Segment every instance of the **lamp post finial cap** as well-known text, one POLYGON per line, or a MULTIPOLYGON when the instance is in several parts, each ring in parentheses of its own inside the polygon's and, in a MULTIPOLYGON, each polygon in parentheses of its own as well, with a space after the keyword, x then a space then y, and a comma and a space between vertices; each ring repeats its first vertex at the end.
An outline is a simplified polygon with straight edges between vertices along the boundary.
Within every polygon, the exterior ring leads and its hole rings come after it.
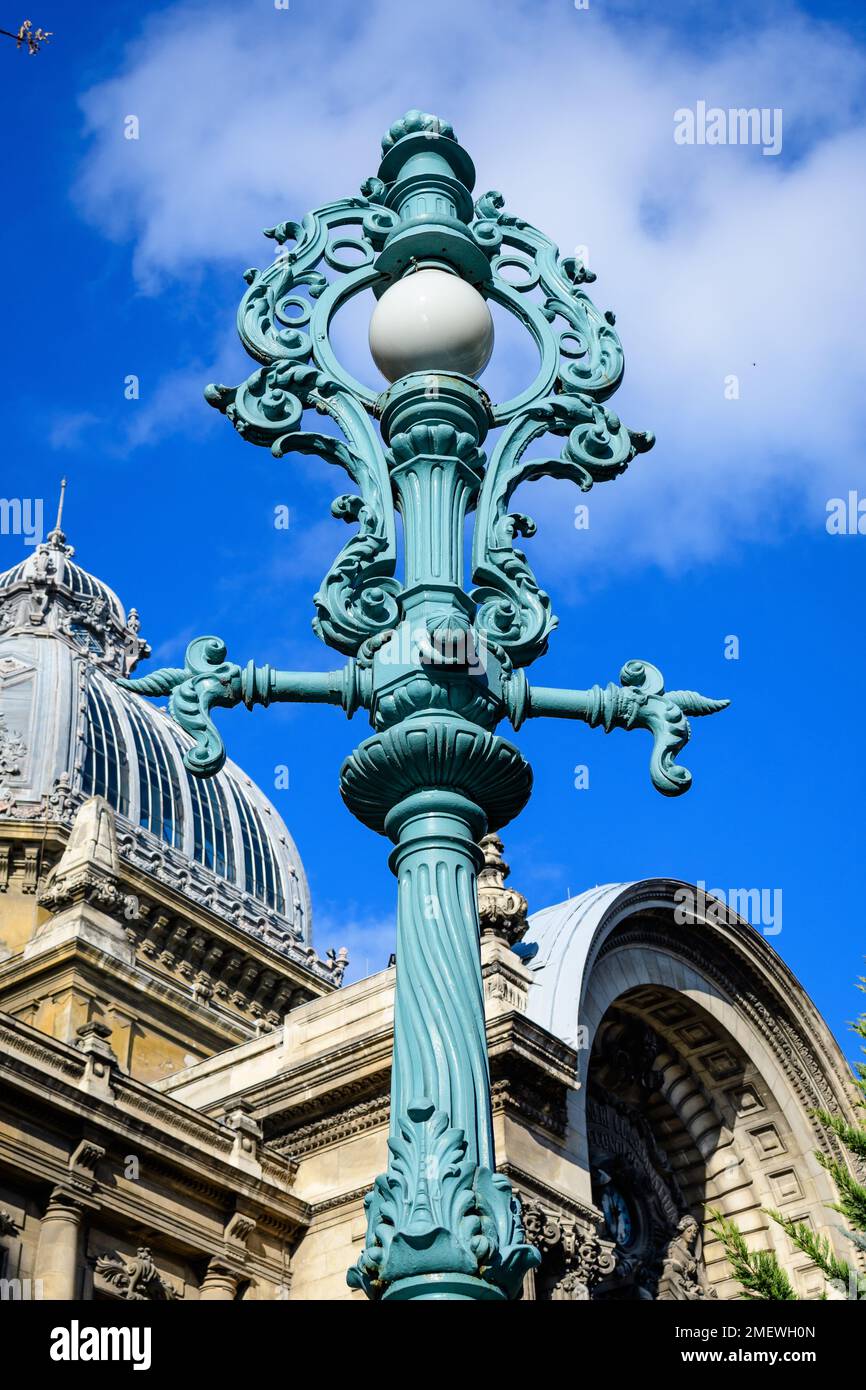
POLYGON ((411 109, 401 118, 392 124, 382 140, 382 152, 384 156, 400 139, 410 134, 425 133, 431 138, 445 138, 456 141, 455 133, 452 125, 433 114, 411 109))

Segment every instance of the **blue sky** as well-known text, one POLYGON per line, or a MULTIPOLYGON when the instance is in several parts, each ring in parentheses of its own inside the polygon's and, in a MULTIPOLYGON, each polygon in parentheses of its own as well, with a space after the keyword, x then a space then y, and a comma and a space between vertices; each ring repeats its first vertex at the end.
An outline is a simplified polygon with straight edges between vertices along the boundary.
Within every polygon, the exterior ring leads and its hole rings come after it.
MULTIPOLYGON (((782 890, 782 932, 771 938, 845 1042, 865 945, 855 904, 863 901, 863 583, 866 537, 827 535, 827 499, 866 489, 863 388, 866 24, 859 4, 680 4, 664 15, 650 3, 531 3, 296 0, 161 4, 42 4, 32 18, 56 36, 34 59, 2 40, 0 99, 7 132, 3 253, 4 497, 55 497, 61 475, 69 477, 66 528, 81 560, 136 606, 160 664, 178 664, 190 637, 211 630, 225 637, 232 658, 322 670, 342 662, 311 635, 312 594, 345 537, 327 506, 344 484, 327 465, 295 457, 279 462, 242 442, 201 398, 208 381, 239 382, 250 370, 233 330, 243 271, 273 255, 260 229, 352 191, 375 170, 380 134, 411 105, 449 118, 479 168, 478 190, 503 189, 510 207, 551 232, 565 252, 586 246, 599 308, 615 308, 628 366, 615 406, 634 429, 654 429, 659 443, 622 478, 591 493, 589 531, 573 528, 574 496, 564 484, 536 484, 516 501, 540 523, 533 560, 562 622, 534 679, 549 685, 605 684, 633 656, 659 664, 670 685, 733 699, 726 714, 697 723, 687 756, 695 787, 679 801, 663 800, 649 784, 645 735, 602 734, 571 723, 528 724, 518 737, 536 772, 532 805, 505 834, 513 881, 536 909, 597 883, 666 874, 719 887, 782 890), (783 149, 675 145, 673 112, 698 103, 783 110, 783 149), (291 509, 289 532, 273 529, 275 506, 291 509), (589 766, 589 789, 574 789, 575 765, 589 766), (128 374, 140 377, 140 399, 123 398, 128 374), (139 117, 140 139, 123 139, 127 115, 139 117), (739 638, 739 660, 724 659, 728 636, 739 638)), ((383 842, 353 821, 337 796, 338 766, 366 730, 330 708, 272 708, 223 716, 230 753, 268 790, 280 763, 290 768, 290 789, 271 792, 299 844, 311 881, 317 946, 350 945, 353 977, 383 965, 392 944, 394 887, 383 842)), ((499 356, 487 387, 504 390, 527 375, 527 356, 499 322, 499 356)), ((354 364, 375 382, 358 319, 342 335, 354 364)), ((0 535, 0 565, 21 557, 21 539, 0 535)))

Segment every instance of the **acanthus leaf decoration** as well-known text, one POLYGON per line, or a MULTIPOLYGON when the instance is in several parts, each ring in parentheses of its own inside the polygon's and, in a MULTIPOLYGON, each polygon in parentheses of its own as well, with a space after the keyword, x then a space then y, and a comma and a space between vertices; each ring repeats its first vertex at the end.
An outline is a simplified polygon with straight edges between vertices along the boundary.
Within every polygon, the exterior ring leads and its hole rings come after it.
POLYGON ((119 1253, 99 1255, 94 1262, 95 1272, 99 1279, 114 1289, 122 1299, 133 1301, 168 1301, 178 1298, 175 1289, 160 1273, 147 1247, 140 1247, 133 1259, 127 1260, 119 1253))
POLYGON ((480 1277, 514 1299, 527 1271, 540 1263, 540 1255, 525 1239, 520 1203, 506 1177, 478 1167, 466 1157, 467 1145, 464 1130, 451 1126, 448 1115, 427 1098, 413 1099, 388 1142, 391 1159, 388 1172, 379 1176, 364 1201, 368 1220, 365 1248, 348 1276, 348 1284, 376 1298, 394 1281, 426 1274, 458 1274, 480 1277))
MULTIPOLYGON (((541 1259, 539 1251, 527 1241, 523 1223, 521 1203, 506 1176, 482 1167, 477 1170, 475 1178, 476 1205, 481 1219, 482 1236, 487 1246, 487 1253, 480 1260, 481 1275, 486 1281, 501 1287, 509 1299, 515 1299, 518 1295, 526 1273, 540 1264, 541 1259)), ((482 1244, 478 1239, 476 1249, 482 1244)))

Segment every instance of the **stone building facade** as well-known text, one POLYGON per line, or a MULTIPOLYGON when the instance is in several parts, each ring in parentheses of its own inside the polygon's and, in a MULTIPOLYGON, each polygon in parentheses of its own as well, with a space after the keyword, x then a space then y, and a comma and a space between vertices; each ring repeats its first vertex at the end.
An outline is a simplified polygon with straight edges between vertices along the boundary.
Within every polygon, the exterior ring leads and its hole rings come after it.
MULTIPOLYGON (((148 652, 136 612, 78 564, 61 530, 0 578, 0 1278, 5 1294, 59 1299, 248 1300, 350 1299, 344 1276, 364 1240, 363 1196, 385 1164, 395 968, 344 986, 345 952, 314 949, 307 877, 291 835, 267 797, 231 762, 211 783, 196 782, 183 768, 184 737, 165 714, 116 685, 148 652)), ((851 1074, 826 1025, 795 978, 759 931, 698 893, 684 913, 680 885, 664 879, 601 887, 530 915, 521 894, 508 886, 501 841, 489 835, 479 885, 482 954, 498 1165, 522 1194, 527 1232, 544 1257, 523 1296, 534 1300, 734 1298, 740 1292, 705 1224, 710 1207, 735 1217, 753 1244, 774 1248, 804 1298, 819 1296, 823 1281, 766 1216, 769 1206, 812 1224, 851 1258, 827 1205, 836 1194, 814 1151, 845 1157, 834 1136, 812 1116, 816 1106, 855 1119, 851 1074)))

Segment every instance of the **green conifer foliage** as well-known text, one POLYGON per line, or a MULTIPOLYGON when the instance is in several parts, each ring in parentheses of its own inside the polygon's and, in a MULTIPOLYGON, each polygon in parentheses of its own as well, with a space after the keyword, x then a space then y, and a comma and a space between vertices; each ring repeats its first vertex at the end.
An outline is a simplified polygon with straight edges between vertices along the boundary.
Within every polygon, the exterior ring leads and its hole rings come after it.
MULTIPOLYGON (((773 1251, 750 1251, 744 1236, 734 1221, 726 1218, 718 1210, 711 1210, 710 1217, 716 1223, 710 1231, 724 1246, 733 1275, 742 1285, 745 1299, 779 1301, 796 1299, 796 1294, 773 1251)), ((848 1263, 835 1257, 829 1238, 817 1235, 807 1224, 793 1221, 770 1209, 768 1214, 779 1225, 795 1246, 811 1259, 829 1281, 840 1284, 851 1295, 855 1289, 858 1297, 866 1298, 866 1278, 857 1275, 848 1263)), ((815 1158, 831 1174, 839 1193, 839 1201, 827 1205, 846 1219, 851 1229, 845 1232, 858 1250, 866 1250, 866 1186, 859 1182, 846 1165, 817 1151, 815 1158)), ((866 1160, 866 1126, 854 1126, 838 1116, 819 1110, 812 1113, 837 1136, 854 1159, 866 1160)), ((866 1063, 855 1063, 855 1082, 864 1097, 857 1105, 866 1112, 866 1063)), ((859 1037, 866 1040, 866 1012, 850 1026, 859 1037)), ((866 993, 866 978, 861 977, 857 987, 866 993)))

